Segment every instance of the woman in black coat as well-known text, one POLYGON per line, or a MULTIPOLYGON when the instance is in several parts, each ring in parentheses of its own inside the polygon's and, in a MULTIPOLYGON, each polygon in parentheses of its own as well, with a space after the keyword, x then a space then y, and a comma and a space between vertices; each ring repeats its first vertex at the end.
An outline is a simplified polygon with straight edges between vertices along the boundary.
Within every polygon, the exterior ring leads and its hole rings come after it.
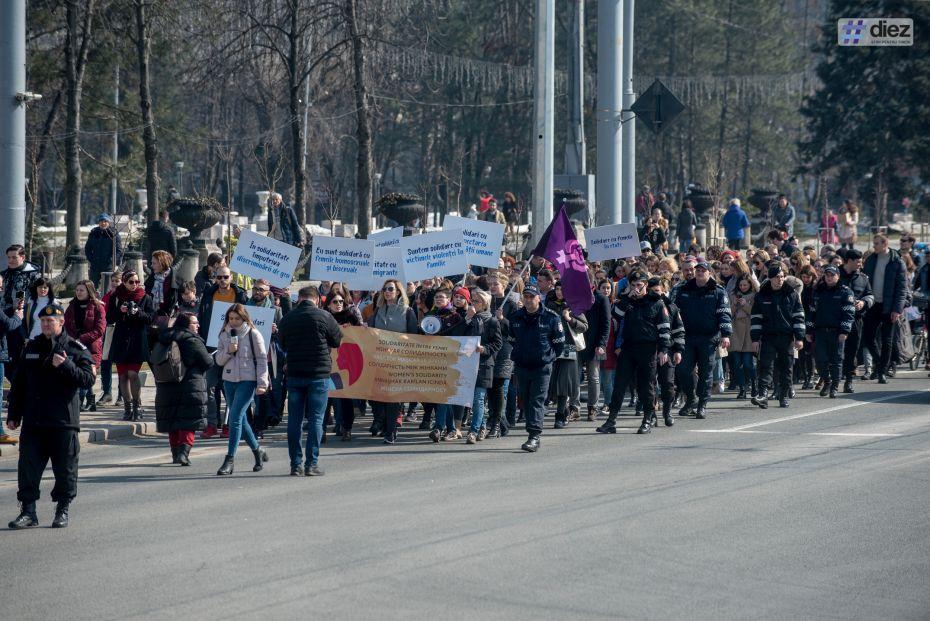
POLYGON ((576 407, 572 404, 580 395, 580 379, 577 362, 578 352, 572 335, 585 333, 588 329, 588 323, 585 316, 572 313, 563 295, 561 282, 557 282, 553 290, 547 296, 546 307, 561 317, 565 336, 565 344, 559 357, 555 360, 549 386, 549 399, 557 403, 555 428, 560 429, 572 420, 576 420, 579 414, 576 407))
POLYGON ((474 444, 487 436, 487 431, 484 425, 487 392, 494 384, 495 358, 502 345, 502 336, 499 321, 490 313, 491 301, 491 296, 486 292, 476 289, 472 294, 472 304, 476 312, 476 316, 481 322, 482 330, 479 350, 480 356, 475 387, 472 409, 472 420, 469 432, 466 438, 466 444, 474 444))
POLYGON ((156 385, 156 430, 161 433, 168 433, 174 463, 184 466, 190 466, 189 456, 195 437, 195 432, 203 429, 207 413, 208 398, 205 373, 215 364, 198 334, 199 324, 195 314, 183 313, 177 317, 173 327, 162 330, 159 334, 159 341, 163 344, 177 343, 185 371, 184 379, 179 383, 161 382, 156 385))
POLYGON ((142 414, 140 407, 141 385, 139 374, 142 363, 148 360, 149 355, 147 329, 153 320, 155 311, 151 295, 147 295, 136 272, 130 270, 123 273, 123 283, 112 294, 107 305, 107 322, 113 324, 114 328, 109 355, 109 360, 116 365, 121 393, 124 397, 124 420, 141 420, 142 414))

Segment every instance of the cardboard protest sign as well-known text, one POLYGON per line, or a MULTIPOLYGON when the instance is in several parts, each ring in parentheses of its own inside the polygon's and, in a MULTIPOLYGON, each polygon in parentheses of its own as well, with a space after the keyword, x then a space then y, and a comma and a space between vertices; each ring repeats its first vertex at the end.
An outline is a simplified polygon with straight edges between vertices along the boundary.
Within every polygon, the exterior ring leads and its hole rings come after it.
POLYGON ((472 404, 480 354, 476 351, 481 337, 452 337, 411 335, 363 327, 345 327, 343 331, 343 340, 338 350, 332 350, 332 370, 331 379, 336 389, 329 392, 332 398, 353 398, 395 403, 406 402, 444 403, 468 406, 472 404))
POLYGON ((588 261, 602 261, 612 259, 636 257, 641 255, 640 241, 638 235, 636 225, 632 223, 622 223, 592 228, 585 231, 585 237, 588 261))
POLYGON ((374 248, 399 248, 401 237, 402 239, 404 227, 400 226, 368 235, 368 239, 374 242, 374 248))
POLYGON ((447 215, 443 221, 443 230, 462 230, 466 251, 466 257, 468 265, 492 268, 497 268, 501 254, 505 225, 494 222, 488 222, 451 215, 447 215))
MULTIPOLYGON (((248 306, 246 309, 256 328, 263 338, 267 349, 271 340, 272 330, 275 314, 275 308, 269 308, 248 306)), ((219 334, 223 326, 225 314, 232 304, 224 302, 214 302, 210 323, 210 329, 207 336, 206 345, 210 347, 217 347, 219 334)))
POLYGON ((415 281, 437 276, 451 276, 467 272, 467 262, 462 230, 443 230, 402 238, 400 246, 404 264, 404 276, 409 281, 415 281))
POLYGON ((232 271, 257 279, 262 278, 267 279, 272 286, 286 288, 291 284, 294 272, 300 257, 301 249, 249 230, 243 230, 238 240, 235 251, 229 266, 232 271))
POLYGON ((393 248, 384 247, 375 249, 371 285, 368 290, 376 290, 380 289, 386 279, 395 279, 402 283, 406 283, 401 249, 399 247, 393 248))
POLYGON ((344 282, 351 289, 369 290, 372 277, 373 241, 365 239, 314 236, 312 253, 308 278, 312 280, 322 280, 344 282))

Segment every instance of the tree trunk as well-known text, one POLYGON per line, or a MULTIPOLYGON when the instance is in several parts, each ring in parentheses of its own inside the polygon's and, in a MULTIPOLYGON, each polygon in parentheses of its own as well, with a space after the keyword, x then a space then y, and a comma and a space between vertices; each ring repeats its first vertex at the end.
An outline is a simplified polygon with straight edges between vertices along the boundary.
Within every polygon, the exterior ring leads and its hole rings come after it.
POLYGON ((79 25, 80 6, 77 0, 66 2, 65 80, 66 84, 66 133, 64 157, 66 166, 65 201, 67 215, 66 224, 66 243, 67 251, 80 248, 82 173, 80 150, 81 105, 84 73, 86 66, 94 7, 94 0, 86 0, 80 32, 79 25))
POLYGON ((372 170, 373 166, 370 117, 365 71, 366 62, 362 36, 359 30, 357 7, 357 0, 346 0, 347 21, 353 49, 355 93, 357 112, 357 126, 356 130, 357 146, 357 176, 358 232, 361 237, 365 237, 369 234, 372 215, 372 170))
POLYGON ((290 28, 288 32, 289 49, 288 66, 289 108, 292 151, 292 160, 294 183, 294 204, 292 205, 301 224, 306 223, 307 213, 305 202, 306 173, 303 155, 303 134, 306 129, 302 126, 300 109, 301 101, 302 69, 299 61, 301 57, 299 26, 300 28, 299 13, 300 2, 296 0, 291 0, 288 4, 290 15, 290 28))
MULTIPOLYGON (((720 195, 722 192, 721 184, 723 176, 723 154, 725 142, 727 114, 728 108, 729 83, 727 80, 724 85, 723 100, 721 106, 721 111, 719 121, 719 125, 717 159, 717 166, 714 191, 720 195)), ((726 27, 724 30, 725 41, 726 39, 724 65, 722 75, 729 76, 731 57, 731 45, 732 37, 728 35, 726 27)), ((727 24, 732 23, 733 15, 733 0, 729 0, 728 11, 727 24)))
POLYGON ((146 14, 147 0, 136 0, 135 4, 137 39, 136 43, 139 67, 139 82, 140 104, 141 113, 144 126, 143 132, 144 154, 146 165, 147 221, 157 221, 160 203, 157 158, 158 153, 150 89, 149 57, 150 51, 150 34, 146 14))

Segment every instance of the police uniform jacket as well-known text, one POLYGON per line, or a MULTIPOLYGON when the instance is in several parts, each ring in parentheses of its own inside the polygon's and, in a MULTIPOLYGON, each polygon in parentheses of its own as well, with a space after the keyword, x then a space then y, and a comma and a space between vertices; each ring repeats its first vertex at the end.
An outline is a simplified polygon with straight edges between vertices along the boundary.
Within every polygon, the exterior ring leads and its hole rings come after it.
POLYGON ((530 313, 524 308, 518 309, 508 317, 508 338, 513 347, 511 356, 515 366, 526 368, 539 368, 551 364, 561 353, 564 347, 565 339, 561 317, 542 305, 537 313, 530 313))
POLYGON ((840 334, 850 334, 855 316, 855 300, 853 292, 847 287, 841 284, 829 288, 825 282, 821 282, 813 289, 813 299, 810 313, 807 318, 807 328, 810 332, 816 329, 830 329, 835 330, 840 334))
POLYGON ((840 269, 840 284, 841 284, 851 289, 856 301, 861 301, 865 304, 862 309, 856 311, 856 318, 862 318, 868 310, 874 303, 874 299, 869 278, 867 275, 858 270, 849 275, 844 269, 840 269))
POLYGON ((770 282, 766 280, 755 297, 752 308, 750 334, 754 343, 760 341, 763 336, 792 336, 796 340, 804 340, 805 332, 805 316, 798 293, 785 283, 778 291, 773 289, 770 282))
POLYGON ((710 278, 705 286, 699 287, 694 279, 690 279, 679 288, 674 299, 675 303, 679 309, 687 337, 710 338, 729 337, 732 333, 732 318, 727 294, 724 288, 718 285, 714 279, 710 278))
POLYGON ((52 340, 42 335, 28 341, 12 382, 10 393, 8 420, 22 424, 23 428, 49 428, 78 430, 80 409, 79 389, 91 389, 95 381, 92 357, 85 345, 63 333, 52 340), (68 357, 60 366, 54 367, 52 363, 53 352, 63 353, 68 357))
POLYGON ((683 352, 685 344, 685 328, 677 305, 667 296, 663 295, 661 297, 666 306, 670 321, 670 339, 671 341, 670 352, 683 352))
POLYGON ((622 333, 621 337, 623 345, 632 344, 644 344, 655 343, 658 352, 667 352, 671 347, 671 339, 670 335, 671 325, 667 308, 662 298, 652 291, 641 297, 634 298, 626 294, 620 296, 612 309, 612 316, 617 319, 618 323, 622 321, 622 333))

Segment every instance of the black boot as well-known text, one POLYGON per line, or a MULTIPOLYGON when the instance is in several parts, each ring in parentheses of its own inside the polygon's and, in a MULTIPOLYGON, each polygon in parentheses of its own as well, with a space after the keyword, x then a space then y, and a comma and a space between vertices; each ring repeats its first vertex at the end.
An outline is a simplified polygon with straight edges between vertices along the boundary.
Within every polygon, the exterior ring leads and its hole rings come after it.
POLYGON ((693 398, 689 397, 686 400, 685 405, 679 410, 678 415, 683 417, 692 415, 695 405, 693 398))
POLYGON ((66 528, 69 524, 69 502, 59 502, 56 509, 56 513, 52 523, 52 528, 66 528))
POLYGON ((124 414, 122 420, 125 421, 131 421, 133 416, 132 411, 132 405, 130 401, 126 401, 124 400, 123 404, 124 410, 124 414))
POLYGON ((824 381, 822 387, 820 388, 819 395, 823 397, 827 396, 832 386, 832 383, 828 381, 824 381))
POLYGON ((847 378, 844 383, 843 392, 847 394, 851 394, 855 392, 853 386, 853 382, 851 378, 847 378))
POLYGON ((18 517, 14 520, 8 523, 8 527, 12 530, 26 529, 40 525, 39 524, 36 512, 36 506, 35 502, 24 503, 21 504, 21 511, 18 517))
POLYGON ((744 387, 740 387, 737 396, 737 400, 744 400, 746 397, 746 391, 744 387))
POLYGON ((539 436, 530 436, 528 439, 521 447, 523 451, 532 453, 537 452, 540 444, 539 436))
POLYGON ((89 392, 86 399, 87 405, 87 411, 91 412, 95 412, 97 411, 95 395, 91 392, 89 392))
POLYGON ((760 389, 758 395, 751 397, 751 403, 765 410, 768 406, 768 401, 765 390, 760 389))
POLYGON ((610 411, 608 417, 602 425, 596 428, 596 432, 601 433, 609 433, 613 434, 616 433, 616 421, 617 413, 614 411, 610 411))
POLYGON ((664 421, 665 426, 670 427, 674 425, 674 421, 671 415, 672 402, 663 402, 663 409, 662 413, 664 421))
POLYGON ((180 447, 178 446, 173 446, 175 447, 171 447, 172 461, 173 464, 179 464, 179 453, 180 447))
POLYGON ((234 468, 234 457, 227 455, 225 458, 223 463, 217 473, 218 476, 230 475, 233 474, 234 468))
POLYGON ((836 398, 837 393, 838 389, 838 382, 832 382, 829 387, 829 398, 833 399, 836 398))
POLYGON ((143 413, 140 407, 139 400, 132 400, 132 411, 131 415, 133 421, 141 421, 143 418, 143 413))
POLYGON ((651 423, 652 415, 648 413, 644 415, 641 425, 638 430, 636 434, 646 434, 651 432, 651 423))
POLYGON ((178 463, 182 466, 190 466, 191 464, 189 457, 190 451, 192 447, 186 444, 183 444, 178 447, 178 463))
POLYGON ((695 419, 706 419, 706 405, 703 401, 699 402, 697 408, 695 412, 695 419))
POLYGON ((253 472, 257 472, 263 470, 263 462, 267 462, 269 459, 267 453, 260 447, 252 451, 255 459, 255 464, 253 467, 253 472))

